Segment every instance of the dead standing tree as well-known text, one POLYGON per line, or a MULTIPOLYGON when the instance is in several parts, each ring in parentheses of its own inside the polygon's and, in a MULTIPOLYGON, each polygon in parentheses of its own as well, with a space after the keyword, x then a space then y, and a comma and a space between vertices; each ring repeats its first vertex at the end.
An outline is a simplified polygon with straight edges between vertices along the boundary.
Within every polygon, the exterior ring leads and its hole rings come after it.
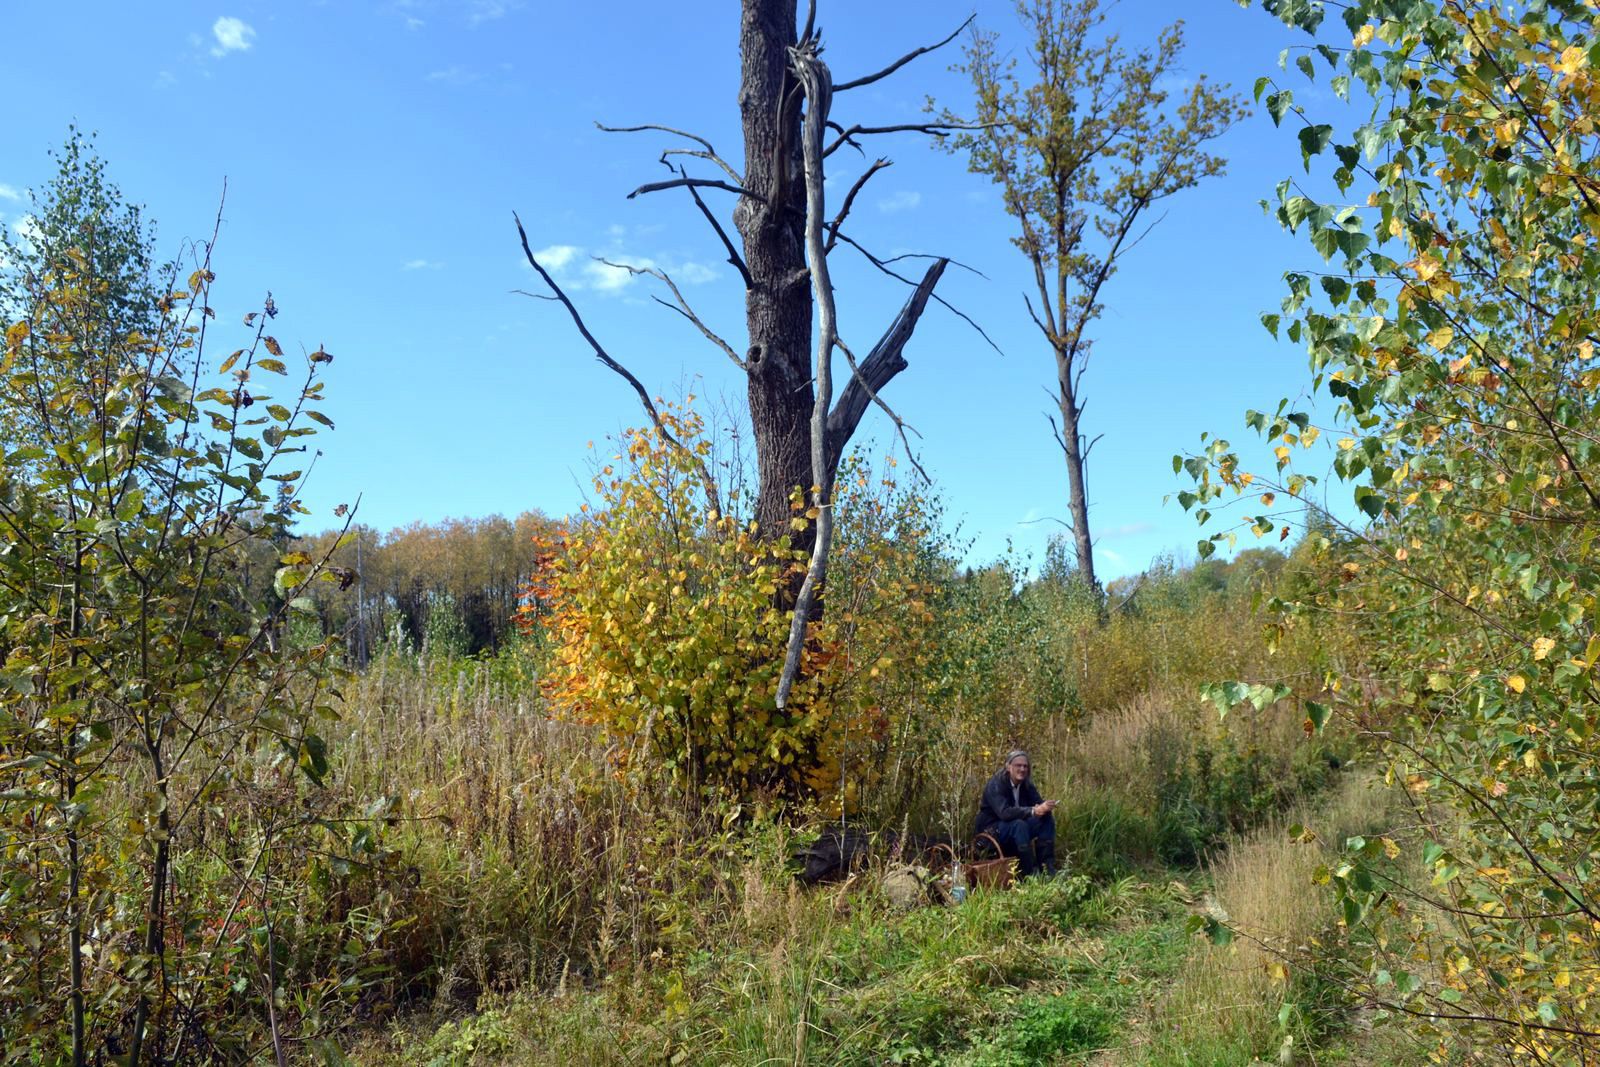
MULTIPOLYGON (((861 137, 911 131, 939 137, 971 125, 958 121, 846 126, 831 117, 834 96, 884 79, 915 58, 951 41, 961 28, 936 44, 916 49, 873 74, 836 84, 822 58, 813 2, 797 32, 797 0, 743 0, 740 32, 741 70, 739 101, 744 148, 743 172, 729 164, 705 138, 666 126, 601 127, 614 132, 659 131, 683 141, 660 157, 674 177, 640 186, 630 196, 683 188, 716 234, 745 288, 747 341, 742 354, 698 317, 666 272, 646 269, 671 293, 671 301, 656 299, 685 317, 746 374, 749 413, 757 454, 758 490, 755 519, 768 539, 786 538, 811 557, 804 579, 788 590, 794 619, 777 701, 783 707, 798 674, 808 624, 818 620, 831 538, 832 484, 842 453, 870 404, 883 408, 905 440, 905 424, 880 399, 883 388, 908 365, 903 351, 931 298, 948 261, 934 256, 919 281, 900 275, 843 229, 858 193, 889 161, 877 158, 854 180, 834 217, 827 217, 823 186, 826 161, 846 145, 859 151, 861 137), (860 361, 839 334, 828 259, 841 243, 911 288, 908 299, 860 361), (732 218, 739 247, 701 193, 736 195, 732 218), (797 486, 810 495, 809 523, 793 530, 791 499, 797 486), (851 373, 834 399, 832 360, 835 347, 845 354, 851 373), (715 178, 689 173, 693 161, 717 169, 715 178)), ((659 433, 678 448, 643 384, 596 340, 573 302, 537 260, 519 218, 517 225, 525 256, 602 363, 629 382, 659 433)), ((714 478, 699 458, 691 456, 714 508, 719 506, 714 478)))

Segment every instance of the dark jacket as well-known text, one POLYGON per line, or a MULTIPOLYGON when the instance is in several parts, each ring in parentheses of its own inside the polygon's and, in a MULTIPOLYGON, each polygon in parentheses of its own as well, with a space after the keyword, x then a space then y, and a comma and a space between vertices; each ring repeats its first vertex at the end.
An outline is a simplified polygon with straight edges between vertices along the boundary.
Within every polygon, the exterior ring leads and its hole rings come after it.
POLYGON ((1012 785, 1007 770, 1003 768, 989 780, 984 789, 975 825, 975 833, 987 832, 998 823, 1029 818, 1032 814, 1032 807, 1042 802, 1042 797, 1034 785, 1031 776, 1023 781, 1018 789, 1021 806, 1013 803, 1012 785))

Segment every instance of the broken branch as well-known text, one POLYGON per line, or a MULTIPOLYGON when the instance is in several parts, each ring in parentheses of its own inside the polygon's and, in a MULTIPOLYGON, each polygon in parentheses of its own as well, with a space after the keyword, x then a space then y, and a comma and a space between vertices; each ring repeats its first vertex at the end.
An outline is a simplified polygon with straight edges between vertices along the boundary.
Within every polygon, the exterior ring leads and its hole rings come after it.
POLYGON ((855 181, 844 197, 839 212, 829 227, 829 235, 825 248, 825 252, 831 252, 837 243, 839 229, 850 210, 857 195, 869 180, 879 171, 892 165, 892 161, 880 157, 855 181))
POLYGON ((632 199, 640 195, 679 187, 700 188, 716 188, 743 196, 747 196, 759 202, 766 203, 765 198, 737 184, 732 184, 715 179, 680 177, 674 179, 642 185, 628 194, 627 198, 632 199))
POLYGON ((961 25, 944 38, 932 45, 919 47, 901 57, 886 67, 874 73, 833 86, 835 93, 871 84, 889 76, 910 62, 923 55, 941 48, 951 41, 974 21, 975 14, 969 16, 961 25))
POLYGON ((686 447, 668 430, 649 394, 637 377, 611 356, 590 331, 577 308, 556 281, 538 261, 532 250, 524 227, 517 213, 512 212, 526 259, 565 308, 581 335, 590 346, 599 361, 624 379, 633 387, 656 430, 668 444, 689 460, 700 476, 710 504, 717 513, 721 513, 720 498, 715 481, 702 458, 686 447))
POLYGON ((708 327, 689 306, 675 282, 665 271, 655 268, 638 267, 632 264, 613 261, 597 256, 597 261, 614 268, 628 271, 632 276, 645 275, 655 278, 667 286, 675 301, 676 305, 652 296, 658 303, 680 314, 696 327, 705 337, 723 351, 741 369, 745 369, 745 363, 726 341, 708 327))
MULTIPOLYGON (((852 352, 840 342, 854 373, 828 418, 830 446, 829 458, 833 468, 837 467, 844 446, 863 416, 868 403, 875 403, 891 418, 905 441, 905 425, 899 416, 882 401, 878 394, 890 380, 907 367, 904 350, 947 264, 941 259, 931 264, 924 277, 864 361, 857 365, 852 352)), ((913 466, 927 479, 927 475, 912 456, 913 466)), ((906 440, 908 458, 911 450, 906 440)))

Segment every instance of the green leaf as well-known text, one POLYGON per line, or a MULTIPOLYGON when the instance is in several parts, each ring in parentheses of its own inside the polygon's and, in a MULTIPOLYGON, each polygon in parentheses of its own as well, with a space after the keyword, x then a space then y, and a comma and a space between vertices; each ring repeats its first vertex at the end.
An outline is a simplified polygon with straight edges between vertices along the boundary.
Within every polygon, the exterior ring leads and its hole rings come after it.
POLYGON ((1303 161, 1308 171, 1311 157, 1321 153, 1331 141, 1333 130, 1331 125, 1320 124, 1302 128, 1297 134, 1302 153, 1303 161))
POLYGON ((1284 115, 1288 113, 1293 104, 1293 92, 1286 89, 1270 94, 1267 98, 1267 109, 1275 125, 1280 125, 1284 115))
POLYGON ((1330 714, 1330 708, 1322 703, 1307 700, 1305 704, 1308 721, 1312 724, 1313 729, 1319 733, 1324 729, 1330 714))

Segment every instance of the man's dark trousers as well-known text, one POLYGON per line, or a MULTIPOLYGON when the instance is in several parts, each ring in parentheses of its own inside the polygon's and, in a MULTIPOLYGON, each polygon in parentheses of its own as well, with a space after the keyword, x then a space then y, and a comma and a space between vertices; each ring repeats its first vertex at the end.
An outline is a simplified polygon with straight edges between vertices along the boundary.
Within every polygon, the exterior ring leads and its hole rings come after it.
POLYGON ((1055 868, 1055 825, 1052 813, 1041 816, 1031 816, 1026 819, 1012 819, 995 824, 990 831, 1000 843, 1004 854, 1017 856, 1019 860, 1019 875, 1026 876, 1043 867, 1047 873, 1053 873, 1055 868))

